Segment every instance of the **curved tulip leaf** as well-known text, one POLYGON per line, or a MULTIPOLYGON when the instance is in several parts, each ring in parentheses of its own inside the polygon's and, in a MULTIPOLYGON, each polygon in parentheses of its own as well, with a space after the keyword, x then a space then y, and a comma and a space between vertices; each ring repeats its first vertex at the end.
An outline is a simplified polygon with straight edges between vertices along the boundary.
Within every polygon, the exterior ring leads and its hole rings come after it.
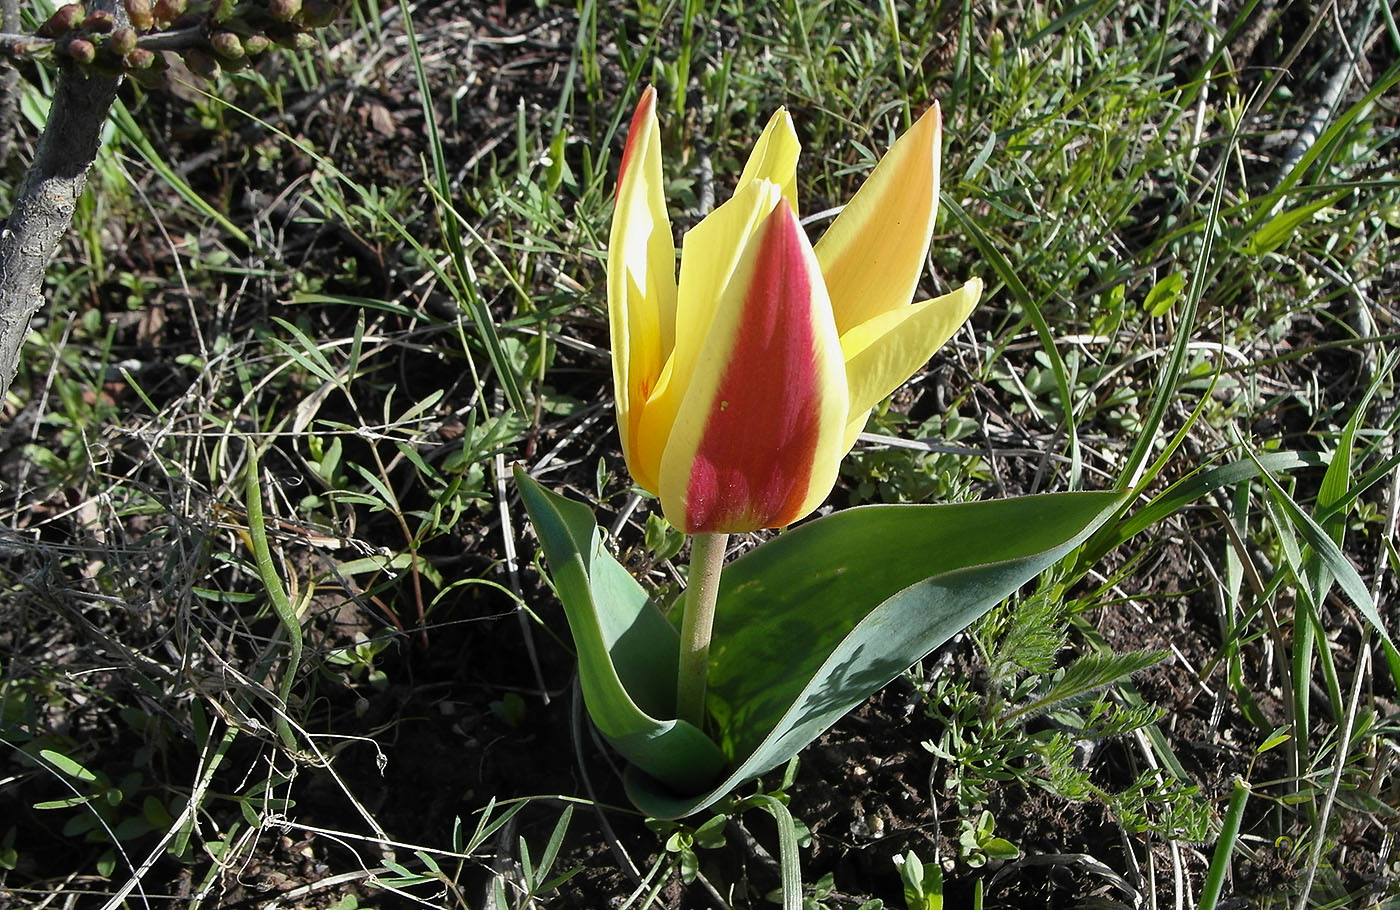
POLYGON ((1120 506, 1123 493, 1064 493, 985 502, 929 506, 873 506, 847 510, 789 531, 745 555, 725 569, 714 626, 708 698, 720 746, 688 722, 664 719, 674 711, 678 636, 635 580, 605 551, 588 507, 542 489, 517 466, 515 478, 542 544, 578 650, 580 677, 589 713, 599 730, 630 764, 625 782, 631 799, 647 815, 675 819, 707 808, 745 781, 785 762, 851 709, 1081 543, 1120 506))
POLYGON ((1077 546, 1118 507, 1122 493, 1054 494, 984 502, 927 506, 875 506, 852 509, 806 524, 760 546, 725 569, 713 631, 708 697, 731 773, 702 795, 665 786, 635 764, 627 773, 628 795, 643 812, 658 818, 680 818, 712 805, 746 780, 782 764, 854 707, 1077 546))
POLYGON ((517 465, 514 477, 544 550, 558 594, 563 603, 578 654, 580 680, 589 713, 602 735, 633 765, 646 768, 651 777, 680 792, 695 792, 712 784, 724 766, 725 758, 713 741, 689 722, 663 718, 674 713, 679 639, 675 629, 649 600, 644 590, 603 547, 594 517, 588 508, 542 488, 517 465))

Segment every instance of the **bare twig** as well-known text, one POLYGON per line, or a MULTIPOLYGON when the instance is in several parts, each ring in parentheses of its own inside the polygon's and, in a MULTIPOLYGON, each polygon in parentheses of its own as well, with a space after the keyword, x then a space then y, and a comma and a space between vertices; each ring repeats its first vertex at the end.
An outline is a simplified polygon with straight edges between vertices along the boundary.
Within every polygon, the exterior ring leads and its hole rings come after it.
MULTIPOLYGON (((3 24, 0 24, 0 61, 11 61, 26 58, 38 52, 50 50, 57 42, 52 39, 28 34, 12 32, 9 25, 9 11, 3 8, 12 0, 4 0, 4 6, 0 6, 6 17, 3 24)), ((19 21, 16 13, 15 23, 19 21)))

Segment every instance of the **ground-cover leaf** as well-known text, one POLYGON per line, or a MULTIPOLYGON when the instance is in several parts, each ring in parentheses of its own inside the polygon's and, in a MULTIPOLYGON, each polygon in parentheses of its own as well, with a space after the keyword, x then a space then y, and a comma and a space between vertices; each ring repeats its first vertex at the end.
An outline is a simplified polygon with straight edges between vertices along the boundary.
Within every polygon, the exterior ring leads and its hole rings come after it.
POLYGON ((1187 282, 1186 276, 1179 272, 1175 272, 1158 281, 1150 290, 1144 302, 1144 307, 1152 317, 1157 318, 1167 314, 1179 297, 1187 282))
POLYGON ((1311 203, 1285 210, 1274 216, 1254 233, 1245 243, 1245 251, 1254 255, 1260 255, 1273 251, 1292 237, 1301 225, 1313 219, 1318 213, 1334 204, 1349 193, 1343 190, 1311 203))
POLYGON ((87 782, 96 781, 96 775, 74 759, 54 750, 48 749, 40 749, 40 755, 53 766, 69 776, 87 782))

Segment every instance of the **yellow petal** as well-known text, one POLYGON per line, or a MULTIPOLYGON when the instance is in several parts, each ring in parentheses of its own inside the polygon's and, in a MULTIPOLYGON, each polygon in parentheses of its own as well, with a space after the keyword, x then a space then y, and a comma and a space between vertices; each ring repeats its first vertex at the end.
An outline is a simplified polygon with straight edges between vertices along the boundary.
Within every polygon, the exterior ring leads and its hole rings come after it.
POLYGON ((637 450, 638 428, 644 416, 646 402, 658 380, 674 342, 676 297, 675 252, 665 205, 659 128, 655 114, 655 90, 646 89, 634 113, 623 156, 609 241, 607 288, 618 423, 625 457, 636 481, 645 489, 656 491, 656 476, 638 470, 637 465, 648 460, 637 450))
POLYGON ((628 461, 634 477, 658 478, 663 454, 716 311, 749 240, 782 198, 777 184, 758 179, 742 186, 734 197, 716 209, 684 236, 676 313, 675 345, 646 404, 646 414, 636 425, 636 457, 628 461))
POLYGON ((871 409, 913 375, 961 326, 976 306, 982 290, 982 281, 974 277, 959 289, 941 297, 898 308, 877 316, 853 328, 840 338, 845 364, 850 406, 850 422, 847 427, 843 453, 851 448, 871 409))
POLYGON ((941 129, 940 109, 936 103, 893 145, 815 247, 830 293, 839 332, 843 332, 889 310, 907 305, 912 298, 927 254, 937 209, 941 129))
POLYGON ((773 114, 751 153, 737 184, 739 191, 754 180, 766 180, 778 185, 795 213, 799 211, 796 195, 796 167, 800 151, 800 145, 790 116, 784 107, 773 114))
POLYGON ((847 416, 847 394, 842 354, 816 258, 791 208, 781 200, 750 241, 713 317, 662 460, 660 496, 667 518, 685 532, 738 532, 785 525, 808 514, 822 502, 835 482, 847 416))

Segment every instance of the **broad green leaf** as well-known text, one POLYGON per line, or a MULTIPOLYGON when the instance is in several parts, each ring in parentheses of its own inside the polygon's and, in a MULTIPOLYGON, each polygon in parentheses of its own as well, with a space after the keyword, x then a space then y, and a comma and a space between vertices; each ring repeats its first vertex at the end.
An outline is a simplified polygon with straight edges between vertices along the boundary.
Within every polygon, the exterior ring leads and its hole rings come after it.
POLYGON ((1186 276, 1180 272, 1176 272, 1158 281, 1149 291, 1144 302, 1144 307, 1152 317, 1160 317, 1166 314, 1179 297, 1187 282, 1186 276))
POLYGON ((604 549, 588 508, 543 489, 517 467, 516 480, 541 541, 578 650, 581 683, 591 717, 607 739, 631 763, 626 780, 629 794, 642 811, 659 818, 680 818, 712 805, 746 780, 782 764, 852 708, 1078 545, 1122 503, 1121 493, 1065 493, 988 502, 929 506, 875 506, 853 509, 803 525, 750 552, 725 569, 712 638, 709 709, 715 721, 719 747, 694 726, 666 718, 674 712, 678 636, 635 580, 604 549))
POLYGON ((40 754, 45 760, 69 776, 87 782, 96 781, 96 775, 74 759, 54 750, 46 749, 41 749, 40 754))
POLYGON ((515 470, 516 482, 543 547, 556 588, 563 603, 578 654, 580 680, 590 716, 600 731, 627 760, 648 767, 651 775, 678 789, 693 791, 712 783, 725 761, 716 744, 689 722, 666 718, 674 713, 679 638, 673 627, 649 601, 645 591, 603 547, 593 515, 587 507, 542 489, 518 465, 515 470))
POLYGON ((1055 494, 964 504, 872 506, 850 509, 806 524, 766 543, 725 568, 712 637, 709 700, 730 770, 726 779, 707 793, 691 796, 668 791, 635 765, 626 776, 628 794, 642 811, 657 818, 680 818, 713 804, 744 781, 784 763, 846 713, 1082 542, 1123 501, 1120 492, 1055 494))

